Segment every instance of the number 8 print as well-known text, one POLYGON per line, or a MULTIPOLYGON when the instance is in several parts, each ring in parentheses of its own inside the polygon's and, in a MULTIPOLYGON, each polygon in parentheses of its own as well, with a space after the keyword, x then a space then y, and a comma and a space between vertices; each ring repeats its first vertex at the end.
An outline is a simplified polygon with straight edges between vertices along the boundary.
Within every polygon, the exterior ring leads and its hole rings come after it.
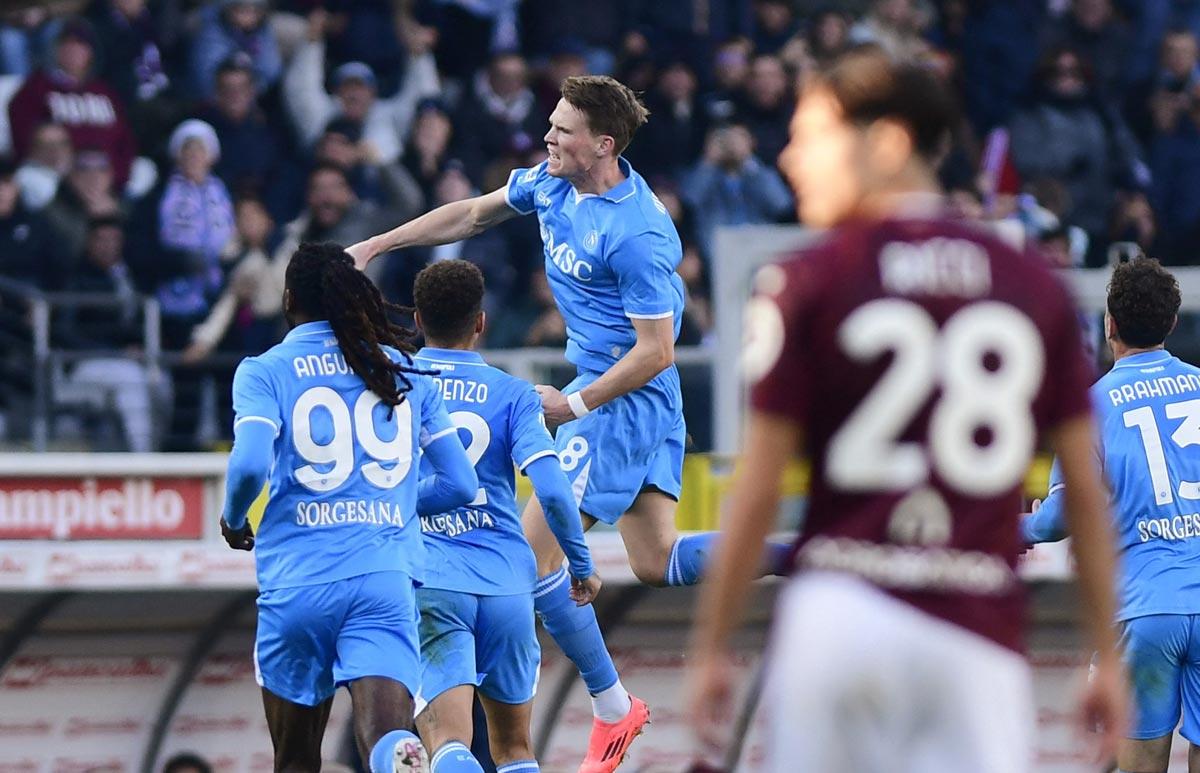
POLYGON ((574 470, 588 453, 589 447, 586 439, 580 436, 575 436, 568 442, 566 447, 563 451, 559 453, 560 465, 564 471, 570 471, 574 470))

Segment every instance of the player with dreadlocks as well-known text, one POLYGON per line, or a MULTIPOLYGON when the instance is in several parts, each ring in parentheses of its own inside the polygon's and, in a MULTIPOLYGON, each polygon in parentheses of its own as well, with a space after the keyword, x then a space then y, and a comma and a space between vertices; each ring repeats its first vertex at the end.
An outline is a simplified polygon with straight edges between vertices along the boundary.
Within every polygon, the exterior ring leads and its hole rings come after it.
POLYGON ((411 333, 388 319, 392 307, 338 245, 305 243, 294 253, 286 272, 284 308, 291 330, 280 344, 239 364, 233 385, 235 443, 230 457, 222 533, 233 549, 255 550, 259 589, 255 663, 275 752, 275 770, 319 771, 321 742, 336 686, 347 685, 353 702, 356 742, 372 773, 425 769, 427 756, 413 732, 413 700, 420 674, 414 580, 419 580, 425 556, 417 513, 419 498, 466 504, 476 493, 478 480, 430 375, 411 364, 411 333), (247 510, 269 477, 269 500, 256 536, 247 520, 247 510), (433 474, 418 483, 415 448, 420 445, 433 474))

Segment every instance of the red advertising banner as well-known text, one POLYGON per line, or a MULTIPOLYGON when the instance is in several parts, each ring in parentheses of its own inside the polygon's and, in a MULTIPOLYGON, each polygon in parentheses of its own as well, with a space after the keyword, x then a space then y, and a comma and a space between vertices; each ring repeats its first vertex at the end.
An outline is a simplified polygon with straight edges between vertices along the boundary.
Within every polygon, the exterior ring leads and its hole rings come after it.
POLYGON ((115 476, 107 477, 0 477, 0 540, 36 539, 89 540, 199 539, 203 534, 205 477, 115 476))

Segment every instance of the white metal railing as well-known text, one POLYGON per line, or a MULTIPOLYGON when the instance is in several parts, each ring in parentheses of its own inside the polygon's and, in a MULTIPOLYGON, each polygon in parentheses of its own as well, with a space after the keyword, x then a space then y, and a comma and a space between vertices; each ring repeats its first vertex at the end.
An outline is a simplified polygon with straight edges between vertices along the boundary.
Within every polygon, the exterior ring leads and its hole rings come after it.
MULTIPOLYGON (((745 395, 738 368, 742 342, 742 312, 756 268, 810 241, 814 235, 797 226, 741 226, 720 228, 717 232, 712 277, 715 334, 710 345, 677 348, 675 361, 683 367, 708 369, 713 398, 709 408, 714 436, 713 451, 733 455, 738 449, 745 395)), ((67 304, 114 305, 112 297, 44 293, 24 284, 0 278, 0 293, 20 295, 28 306, 29 346, 34 394, 31 439, 34 450, 45 450, 54 408, 48 375, 51 363, 75 359, 81 355, 53 347, 51 324, 56 309, 67 304)), ((568 367, 560 348, 518 348, 481 351, 488 362, 532 383, 549 381, 554 369, 568 367)), ((1100 312, 1104 307, 1109 268, 1068 270, 1064 272, 1082 308, 1100 312)), ((162 351, 159 335, 159 308, 152 298, 143 302, 143 360, 158 372, 177 362, 179 353, 162 351)), ((1200 312, 1200 267, 1171 268, 1182 286, 1184 312, 1200 312)))

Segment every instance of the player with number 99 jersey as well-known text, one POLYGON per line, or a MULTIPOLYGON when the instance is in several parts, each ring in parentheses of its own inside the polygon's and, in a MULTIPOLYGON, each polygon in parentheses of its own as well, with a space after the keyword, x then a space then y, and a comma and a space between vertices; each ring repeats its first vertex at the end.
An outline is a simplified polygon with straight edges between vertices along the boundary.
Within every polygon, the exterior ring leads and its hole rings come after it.
POLYGON ((289 259, 284 280, 283 309, 291 330, 283 341, 260 356, 243 359, 233 378, 234 443, 229 457, 221 531, 231 549, 257 550, 258 594, 254 663, 274 750, 274 765, 279 770, 320 770, 321 744, 335 688, 346 685, 354 705, 354 735, 359 753, 373 771, 426 770, 427 754, 411 729, 420 671, 415 590, 424 569, 424 552, 417 519, 419 497, 426 488, 438 490, 450 506, 470 501, 478 481, 437 391, 408 355, 413 334, 388 319, 389 305, 338 244, 304 242, 289 259), (251 526, 246 514, 266 483, 269 497, 261 522, 251 526), (431 462, 435 474, 422 480, 417 473, 418 453, 431 462))
POLYGON ((455 432, 438 390, 427 375, 406 375, 412 386, 404 400, 390 410, 348 365, 328 321, 316 321, 298 325, 276 346, 259 356, 245 359, 236 372, 232 390, 236 424, 262 423, 275 429, 274 464, 269 477, 269 499, 256 536, 257 572, 260 591, 259 633, 255 653, 260 683, 274 693, 301 705, 317 705, 331 695, 335 685, 354 678, 354 667, 397 679, 416 695, 418 684, 415 599, 408 578, 420 580, 425 569, 425 553, 417 515, 418 457, 420 449, 455 432), (306 615, 334 614, 309 588, 360 577, 369 582, 385 578, 395 598, 410 597, 408 619, 384 624, 391 629, 376 648, 393 640, 392 651, 377 650, 378 662, 353 665, 343 653, 335 669, 331 652, 300 659, 318 670, 309 674, 293 656, 297 646, 293 631, 297 605, 308 598, 306 615))

